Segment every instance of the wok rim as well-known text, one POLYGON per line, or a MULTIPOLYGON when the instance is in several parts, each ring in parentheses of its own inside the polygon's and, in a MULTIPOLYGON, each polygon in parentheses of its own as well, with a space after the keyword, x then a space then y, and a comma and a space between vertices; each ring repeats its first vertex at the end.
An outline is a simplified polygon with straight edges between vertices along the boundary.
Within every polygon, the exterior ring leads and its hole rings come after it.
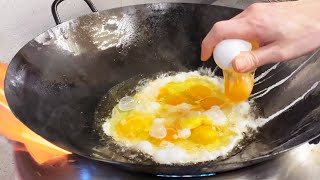
MULTIPOLYGON (((91 156, 73 152, 67 149, 61 147, 53 143, 47 139, 35 132, 21 121, 16 114, 16 113, 11 110, 12 106, 7 99, 7 91, 8 93, 7 87, 9 79, 8 74, 8 69, 13 65, 13 61, 20 51, 24 48, 33 40, 43 34, 52 29, 57 28, 71 22, 76 21, 83 17, 88 16, 95 14, 99 14, 101 12, 125 8, 150 5, 166 4, 183 5, 194 6, 192 5, 203 6, 213 6, 217 7, 237 10, 242 11, 242 8, 237 8, 219 5, 215 5, 198 3, 187 3, 165 2, 159 3, 146 3, 134 5, 129 5, 107 9, 100 10, 96 12, 92 12, 81 15, 69 20, 65 21, 60 24, 53 26, 46 30, 40 33, 20 48, 8 64, 4 80, 4 94, 7 101, 8 106, 11 112, 15 117, 18 120, 25 126, 27 127, 39 136, 46 140, 52 144, 62 149, 69 151, 74 155, 80 156, 88 159, 104 163, 106 163, 118 166, 124 166, 122 165, 132 166, 137 165, 141 167, 155 167, 164 168, 169 167, 167 168, 173 167, 177 168, 201 166, 203 167, 207 167, 209 166, 197 164, 199 163, 208 162, 212 162, 212 166, 219 165, 217 166, 222 166, 236 164, 249 163, 241 167, 234 167, 227 170, 211 171, 206 172, 208 173, 225 172, 229 172, 237 169, 241 169, 253 165, 255 165, 261 162, 264 162, 273 158, 277 158, 280 155, 298 147, 315 139, 320 137, 320 134, 313 135, 307 140, 294 146, 288 148, 283 150, 277 151, 273 153, 269 153, 261 156, 250 159, 244 159, 239 162, 228 162, 226 163, 214 162, 216 160, 198 162, 198 163, 182 165, 184 164, 170 164, 172 165, 164 164, 142 164, 126 162, 117 161, 115 160, 101 159, 91 156)), ((315 55, 319 51, 316 51, 311 54, 307 56, 309 57, 315 55)), ((156 175, 156 173, 146 173, 148 174, 152 174, 156 175)), ((223 159, 224 161, 231 157, 223 159)), ((166 175, 165 173, 160 175, 166 175)), ((237 154, 241 152, 240 150, 237 154)), ((193 175, 197 175, 192 173, 191 173, 193 175)))

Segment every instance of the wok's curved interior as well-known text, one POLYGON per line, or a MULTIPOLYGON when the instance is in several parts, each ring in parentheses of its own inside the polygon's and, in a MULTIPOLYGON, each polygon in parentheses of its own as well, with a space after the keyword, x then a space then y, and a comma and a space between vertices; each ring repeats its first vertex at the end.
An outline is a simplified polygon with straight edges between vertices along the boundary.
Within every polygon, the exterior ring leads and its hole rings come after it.
POLYGON ((257 70, 256 84, 252 97, 262 109, 265 118, 273 119, 262 128, 255 141, 251 143, 240 153, 226 160, 215 162, 202 163, 190 166, 179 166, 149 165, 148 163, 134 164, 135 160, 125 158, 107 148, 101 135, 101 129, 97 128, 94 119, 94 112, 103 95, 113 86, 138 74, 152 74, 168 71, 183 71, 194 70, 201 66, 215 67, 213 61, 203 64, 200 60, 200 43, 215 22, 228 19, 241 12, 241 10, 216 6, 188 4, 173 4, 161 3, 126 7, 98 12, 66 22, 43 33, 23 47, 12 60, 7 71, 5 82, 5 91, 9 106, 15 115, 26 125, 34 131, 51 142, 65 149, 80 155, 94 159, 110 162, 134 171, 163 174, 196 174, 226 171, 250 165, 272 157, 280 152, 284 151, 316 137, 320 131, 319 115, 320 89, 318 84, 320 77, 319 67, 320 63, 317 59, 320 53, 316 52, 290 62, 265 66, 257 70))

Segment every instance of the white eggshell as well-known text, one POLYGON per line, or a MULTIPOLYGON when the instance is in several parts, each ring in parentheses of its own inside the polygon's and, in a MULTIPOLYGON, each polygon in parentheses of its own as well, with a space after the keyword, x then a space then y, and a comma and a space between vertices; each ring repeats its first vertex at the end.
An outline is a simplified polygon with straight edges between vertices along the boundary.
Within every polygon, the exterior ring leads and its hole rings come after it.
POLYGON ((222 41, 216 45, 213 54, 213 56, 216 63, 222 70, 232 69, 232 62, 235 57, 240 54, 240 52, 246 51, 250 51, 252 48, 252 47, 251 43, 240 39, 228 39, 222 41))

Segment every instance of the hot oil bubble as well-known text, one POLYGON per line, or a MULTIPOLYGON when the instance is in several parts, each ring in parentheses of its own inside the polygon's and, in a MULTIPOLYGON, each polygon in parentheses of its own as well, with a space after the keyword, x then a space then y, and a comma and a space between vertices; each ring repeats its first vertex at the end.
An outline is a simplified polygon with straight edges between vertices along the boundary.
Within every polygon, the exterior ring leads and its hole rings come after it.
POLYGON ((128 111, 132 110, 135 106, 135 104, 136 104, 134 99, 133 98, 129 96, 126 96, 122 98, 119 102, 119 109, 122 111, 128 111))
POLYGON ((155 119, 153 123, 150 128, 149 132, 150 136, 155 137, 153 138, 161 139, 165 137, 166 137, 167 133, 165 126, 162 124, 163 120, 161 119, 155 119))
POLYGON ((190 129, 184 128, 185 129, 178 130, 178 137, 184 139, 188 139, 186 138, 190 137, 191 133, 190 129))

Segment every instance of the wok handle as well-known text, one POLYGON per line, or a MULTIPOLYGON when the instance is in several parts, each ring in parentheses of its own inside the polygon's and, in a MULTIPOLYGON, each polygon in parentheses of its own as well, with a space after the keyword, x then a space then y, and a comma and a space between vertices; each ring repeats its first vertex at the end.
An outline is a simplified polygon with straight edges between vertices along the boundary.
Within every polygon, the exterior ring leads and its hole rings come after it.
MULTIPOLYGON (((51 6, 52 15, 55 21, 55 22, 57 25, 62 23, 60 19, 59 15, 57 11, 57 8, 60 3, 64 1, 65 0, 54 0, 54 1, 51 6)), ((93 13, 94 12, 98 12, 97 8, 95 6, 91 0, 84 0, 87 4, 93 13)))

